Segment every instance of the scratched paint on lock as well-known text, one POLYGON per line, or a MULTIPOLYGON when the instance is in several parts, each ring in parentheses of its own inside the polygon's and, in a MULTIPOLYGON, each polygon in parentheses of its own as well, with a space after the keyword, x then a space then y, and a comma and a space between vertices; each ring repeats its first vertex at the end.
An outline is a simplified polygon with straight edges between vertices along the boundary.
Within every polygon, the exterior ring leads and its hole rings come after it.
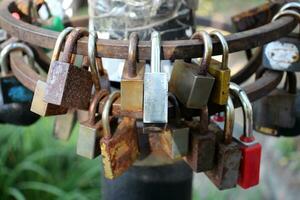
POLYGON ((288 68, 294 63, 298 62, 299 60, 299 51, 296 45, 289 43, 277 41, 276 41, 269 43, 265 48, 265 54, 273 69, 283 70, 288 68))

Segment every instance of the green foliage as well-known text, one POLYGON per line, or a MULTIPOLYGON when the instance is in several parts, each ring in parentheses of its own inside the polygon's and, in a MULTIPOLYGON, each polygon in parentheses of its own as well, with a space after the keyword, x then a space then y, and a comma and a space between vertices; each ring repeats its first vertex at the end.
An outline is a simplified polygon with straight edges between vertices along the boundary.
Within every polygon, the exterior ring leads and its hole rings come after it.
POLYGON ((76 135, 73 135, 70 142, 62 142, 58 141, 52 137, 52 130, 53 118, 46 118, 41 120, 36 124, 29 127, 18 127, 6 125, 0 125, 0 191, 2 200, 9 199, 15 199, 19 200, 30 199, 40 199, 42 196, 42 200, 53 199, 99 199, 100 193, 100 159, 90 160, 84 159, 76 155, 75 150, 76 135))

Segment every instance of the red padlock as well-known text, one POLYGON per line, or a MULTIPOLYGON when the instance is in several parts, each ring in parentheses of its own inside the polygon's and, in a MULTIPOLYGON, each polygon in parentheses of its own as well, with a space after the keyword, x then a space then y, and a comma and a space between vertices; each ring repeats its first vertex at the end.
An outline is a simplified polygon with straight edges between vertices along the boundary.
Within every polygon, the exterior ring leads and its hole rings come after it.
POLYGON ((262 146, 256 141, 253 135, 253 115, 252 106, 245 91, 239 86, 233 83, 230 83, 230 90, 232 94, 240 100, 243 109, 244 121, 244 131, 243 135, 239 138, 238 142, 240 143, 240 147, 242 154, 240 165, 240 170, 238 180, 238 185, 245 189, 255 186, 259 184, 260 170, 260 166, 262 146))

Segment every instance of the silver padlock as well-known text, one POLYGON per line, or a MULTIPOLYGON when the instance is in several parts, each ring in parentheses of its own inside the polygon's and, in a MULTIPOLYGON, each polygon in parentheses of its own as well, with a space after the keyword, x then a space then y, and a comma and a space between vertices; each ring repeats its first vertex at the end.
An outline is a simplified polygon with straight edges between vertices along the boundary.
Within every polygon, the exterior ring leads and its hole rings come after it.
POLYGON ((152 43, 151 50, 151 71, 146 73, 144 77, 144 105, 143 122, 147 124, 147 123, 151 124, 153 123, 164 124, 168 122, 168 82, 167 73, 161 72, 161 62, 160 58, 161 52, 161 41, 160 34, 156 31, 152 33, 151 38, 152 43))

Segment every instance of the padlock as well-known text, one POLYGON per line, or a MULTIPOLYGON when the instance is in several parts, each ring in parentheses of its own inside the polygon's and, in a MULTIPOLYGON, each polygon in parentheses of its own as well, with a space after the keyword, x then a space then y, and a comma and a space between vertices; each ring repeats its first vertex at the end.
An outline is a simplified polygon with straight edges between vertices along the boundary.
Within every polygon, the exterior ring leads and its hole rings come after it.
POLYGON ((296 105, 295 107, 297 92, 297 80, 296 75, 292 72, 287 72, 287 77, 286 81, 289 83, 287 85, 288 89, 276 89, 266 96, 258 100, 253 103, 254 124, 254 128, 256 131, 271 135, 275 134, 278 128, 290 128, 294 127, 296 119, 296 105))
POLYGON ((179 100, 185 107, 190 108, 199 109, 206 105, 209 99, 214 83, 214 77, 207 73, 208 67, 210 65, 212 53, 212 42, 210 37, 206 31, 201 31, 194 34, 192 38, 201 38, 204 42, 204 55, 200 65, 193 62, 186 62, 182 60, 175 60, 173 69, 169 85, 169 89, 179 100))
POLYGON ((212 91, 210 99, 213 102, 220 105, 226 105, 229 94, 229 86, 231 73, 230 72, 230 68, 229 70, 228 65, 229 49, 226 40, 221 32, 217 31, 214 31, 209 34, 212 36, 216 36, 220 41, 222 45, 223 49, 223 54, 222 61, 221 63, 213 59, 212 60, 210 65, 209 66, 208 71, 214 78, 215 76, 215 82, 212 91))
POLYGON ((102 137, 100 143, 101 149, 103 166, 104 170, 104 176, 109 179, 113 179, 121 175, 130 168, 137 158, 139 154, 138 144, 138 140, 136 124, 136 119, 127 117, 123 117, 122 121, 118 125, 112 134, 109 121, 109 114, 112 103, 118 98, 120 97, 120 92, 115 91, 111 94, 105 104, 102 114, 102 124, 103 122, 102 137))
MULTIPOLYGON (((281 71, 289 71, 300 72, 300 50, 299 33, 295 34, 291 34, 276 41, 273 41, 265 45, 263 49, 263 66, 269 69, 281 71)), ((295 11, 291 10, 282 10, 276 15, 274 17, 272 21, 274 21, 283 16, 291 15, 300 20, 300 14, 295 11)))
POLYGON ((194 122, 188 124, 190 128, 190 142, 189 151, 187 155, 184 159, 194 172, 201 172, 213 169, 214 163, 215 148, 216 140, 216 134, 208 128, 209 121, 208 110, 207 105, 200 110, 200 123, 194 122))
POLYGON ((48 74, 47 81, 46 89, 44 99, 45 102, 50 103, 64 107, 69 108, 88 109, 93 86, 92 77, 91 73, 87 70, 74 66, 72 57, 74 58, 72 53, 78 40, 83 36, 88 36, 88 31, 82 28, 76 28, 71 32, 66 41, 66 44, 64 48, 64 51, 59 61, 55 60, 52 60, 48 74))
POLYGON ((171 159, 176 160, 180 159, 184 156, 186 156, 188 152, 189 140, 189 127, 184 124, 181 118, 180 110, 179 105, 175 96, 171 93, 169 93, 169 99, 173 104, 174 105, 176 110, 176 114, 175 119, 169 121, 168 125, 164 129, 163 133, 159 134, 160 142, 164 151, 166 152, 171 159))
POLYGON ((34 55, 31 49, 26 45, 22 43, 10 43, 1 50, 0 57, 1 76, 0 79, 0 119, 1 123, 7 123, 15 125, 21 125, 23 126, 32 124, 38 120, 39 116, 31 112, 30 111, 30 103, 32 99, 33 93, 19 82, 13 74, 8 64, 8 56, 11 51, 16 50, 22 50, 27 56, 29 65, 35 70, 34 61, 34 55))
POLYGON ((99 120, 99 115, 96 119, 96 115, 98 110, 98 105, 101 100, 102 99, 109 94, 107 90, 103 90, 96 92, 90 105, 89 110, 89 119, 86 121, 80 124, 79 131, 79 135, 78 135, 76 151, 78 155, 91 159, 95 158, 101 154, 100 145, 100 141, 101 135, 100 135, 102 128, 102 122, 100 118, 99 120))
MULTIPOLYGON (((105 89, 108 91, 110 91, 110 83, 109 79, 108 74, 104 68, 103 65, 102 60, 103 59, 95 56, 96 52, 96 42, 98 38, 97 33, 98 32, 90 32, 89 36, 88 45, 88 53, 89 61, 91 66, 92 72, 93 70, 98 74, 98 78, 97 78, 93 76, 94 82, 96 81, 100 81, 99 85, 99 89, 101 86, 101 89, 105 89)), ((96 90, 98 86, 94 83, 96 88, 96 90)))
MULTIPOLYGON (((43 81, 38 80, 36 85, 32 102, 31 107, 31 111, 41 116, 49 116, 66 114, 68 110, 67 108, 53 104, 45 102, 44 99, 46 88, 46 83, 43 81)), ((68 27, 61 32, 58 37, 54 48, 51 61, 52 60, 53 62, 59 58, 62 47, 64 41, 67 36, 74 28, 70 27, 68 27)))
POLYGON ((242 136, 237 140, 235 141, 239 142, 242 155, 240 165, 238 181, 238 185, 245 189, 252 187, 259 184, 260 170, 260 164, 262 147, 259 143, 255 141, 253 134, 253 118, 252 107, 251 103, 248 98, 247 94, 245 92, 241 87, 234 83, 230 83, 230 91, 235 97, 239 99, 243 109, 244 119, 244 132, 242 136))
POLYGON ((152 44, 151 47, 151 68, 150 72, 146 72, 144 76, 144 101, 143 120, 144 124, 164 124, 168 122, 168 80, 167 73, 162 72, 161 65, 161 40, 160 33, 154 31, 151 35, 151 40, 152 44))
POLYGON ((129 41, 128 59, 125 63, 122 76, 121 83, 121 112, 124 114, 134 111, 138 112, 142 112, 143 110, 144 83, 145 63, 141 61, 137 62, 137 47, 139 39, 137 33, 134 32, 130 34, 129 41))
POLYGON ((226 109, 225 114, 225 120, 224 131, 216 124, 215 126, 217 130, 215 132, 219 135, 217 135, 216 158, 215 165, 213 169, 205 172, 206 175, 216 186, 220 190, 232 188, 236 186, 239 174, 239 170, 241 157, 241 152, 238 143, 232 141, 232 137, 234 124, 234 120, 235 116, 233 103, 230 96, 227 101, 226 109))

